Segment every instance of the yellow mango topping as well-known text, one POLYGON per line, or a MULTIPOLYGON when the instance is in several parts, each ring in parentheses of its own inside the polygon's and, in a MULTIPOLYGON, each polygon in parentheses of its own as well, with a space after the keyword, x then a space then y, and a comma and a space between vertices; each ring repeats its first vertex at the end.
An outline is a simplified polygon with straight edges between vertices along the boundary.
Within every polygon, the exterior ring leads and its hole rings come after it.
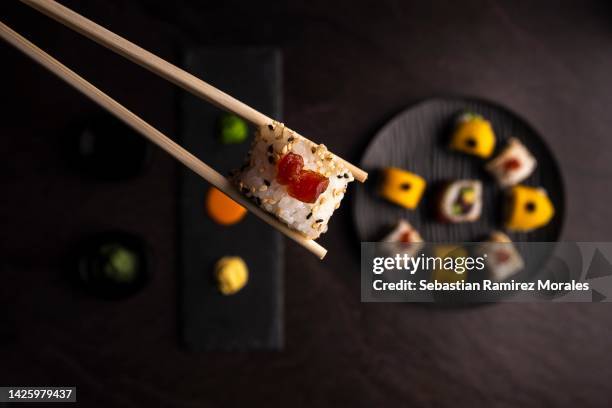
POLYGON ((382 197, 393 203, 409 209, 415 209, 420 201, 426 186, 426 181, 421 177, 413 173, 394 167, 383 169, 383 178, 379 192, 382 197))
MULTIPOLYGON (((453 269, 444 268, 443 265, 436 265, 436 268, 432 271, 430 281, 436 281, 444 283, 452 283, 466 280, 467 276, 467 272, 463 271, 459 273, 453 269), (437 266, 443 266, 441 268, 437 266)), ((449 245, 436 245, 433 249, 433 254, 436 258, 440 258, 444 261, 448 262, 447 258, 464 258, 468 256, 467 250, 461 246, 449 245)))
POLYGON ((231 295, 236 293, 242 289, 248 282, 248 269, 243 259, 239 257, 223 257, 215 264, 215 274, 220 292, 225 295, 231 295))
POLYGON ((544 189, 525 186, 523 185, 516 185, 510 191, 508 217, 506 221, 506 229, 517 231, 529 231, 544 226, 551 220, 554 215, 554 207, 544 189))
POLYGON ((496 141, 494 132, 491 123, 481 116, 472 114, 464 114, 460 119, 451 138, 450 148, 462 152, 483 158, 487 158, 491 156, 494 150, 496 141))
POLYGON ((464 203, 471 204, 475 202, 476 198, 476 194, 474 190, 475 189, 464 189, 462 192, 462 199, 464 203))

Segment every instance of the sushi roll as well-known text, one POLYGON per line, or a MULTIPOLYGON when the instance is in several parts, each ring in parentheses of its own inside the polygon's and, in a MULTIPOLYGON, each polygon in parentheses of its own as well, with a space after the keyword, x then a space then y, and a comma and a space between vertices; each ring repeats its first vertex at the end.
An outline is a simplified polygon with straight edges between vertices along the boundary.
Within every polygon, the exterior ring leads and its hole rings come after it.
POLYGON ((421 199, 426 186, 426 181, 421 177, 416 174, 394 167, 389 167, 382 170, 382 178, 379 193, 382 197, 395 204, 408 209, 415 209, 418 205, 421 199))
POLYGON ((339 207, 348 185, 354 179, 351 173, 340 160, 327 150, 326 146, 316 144, 298 135, 283 125, 276 122, 257 129, 246 163, 231 177, 239 190, 266 211, 272 214, 291 228, 299 232, 309 239, 315 239, 328 230, 328 222, 334 211, 339 207))
POLYGON ((501 187, 508 187, 519 183, 531 175, 537 164, 536 160, 525 146, 517 138, 511 138, 502 152, 495 158, 486 165, 486 170, 493 175, 501 187))
POLYGON ((476 220, 480 217, 482 206, 482 183, 477 180, 459 180, 448 184, 442 189, 438 205, 438 217, 440 221, 450 223, 471 222, 476 220))
POLYGON ((480 253, 486 255, 485 262, 486 269, 493 280, 499 281, 503 281, 516 274, 525 267, 523 259, 508 236, 501 232, 497 231, 492 233, 488 241, 481 244, 480 253))
POLYGON ((553 217, 555 212, 554 207, 546 192, 543 188, 538 188, 518 185, 511 188, 508 194, 505 225, 508 230, 526 232, 547 225, 553 217))
POLYGON ((491 123, 480 115, 466 111, 457 118, 454 131, 451 138, 450 148, 457 151, 477 156, 485 159, 491 156, 495 148, 496 140, 494 132, 491 123))
POLYGON ((423 239, 417 230, 413 228, 409 222, 401 218, 394 229, 381 241, 385 243, 393 243, 396 245, 389 245, 389 249, 396 253, 406 254, 412 256, 416 254, 423 246, 423 239))

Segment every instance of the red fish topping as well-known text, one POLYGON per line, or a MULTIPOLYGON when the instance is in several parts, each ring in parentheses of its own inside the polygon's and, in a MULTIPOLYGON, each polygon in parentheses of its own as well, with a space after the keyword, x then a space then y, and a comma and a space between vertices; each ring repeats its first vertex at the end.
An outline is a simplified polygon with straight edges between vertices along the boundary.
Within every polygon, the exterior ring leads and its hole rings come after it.
POLYGON ((507 251, 503 250, 499 250, 498 252, 497 250, 496 256, 497 262, 501 264, 506 262, 510 259, 510 255, 507 251))
POLYGON ((400 242, 403 243, 410 243, 412 242, 411 235, 412 235, 410 231, 405 231, 400 237, 400 242))
POLYGON ((303 160, 302 156, 292 153, 288 153, 279 160, 277 167, 277 180, 279 184, 286 185, 290 196, 306 203, 314 203, 318 198, 327 188, 329 184, 329 179, 316 172, 308 170, 303 170, 303 160))
POLYGON ((503 165, 506 172, 518 169, 519 168, 521 164, 519 160, 515 158, 510 158, 512 159, 507 160, 503 165))
POLYGON ((327 188, 329 184, 329 179, 316 172, 307 170, 303 170, 300 174, 298 179, 288 186, 289 195, 305 203, 314 203, 318 198, 327 188))
POLYGON ((304 164, 302 156, 292 153, 288 153, 279 160, 277 167, 277 171, 278 169, 276 180, 282 185, 287 185, 298 179, 303 168, 304 164))

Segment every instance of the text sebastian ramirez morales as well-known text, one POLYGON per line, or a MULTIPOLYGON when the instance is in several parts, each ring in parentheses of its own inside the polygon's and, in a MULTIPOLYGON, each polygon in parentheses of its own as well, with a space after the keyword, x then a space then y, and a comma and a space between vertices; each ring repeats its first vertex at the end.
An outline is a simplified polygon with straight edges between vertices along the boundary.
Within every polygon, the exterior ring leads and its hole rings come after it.
POLYGON ((490 280, 484 280, 481 282, 467 282, 463 281, 451 282, 441 282, 437 280, 431 281, 427 280, 411 281, 405 279, 395 282, 385 282, 382 280, 375 280, 372 282, 374 290, 379 291, 481 291, 558 291, 585 291, 590 289, 588 282, 578 282, 574 280, 567 282, 556 282, 548 280, 539 280, 535 282, 519 282, 512 280, 508 282, 498 282, 490 280))

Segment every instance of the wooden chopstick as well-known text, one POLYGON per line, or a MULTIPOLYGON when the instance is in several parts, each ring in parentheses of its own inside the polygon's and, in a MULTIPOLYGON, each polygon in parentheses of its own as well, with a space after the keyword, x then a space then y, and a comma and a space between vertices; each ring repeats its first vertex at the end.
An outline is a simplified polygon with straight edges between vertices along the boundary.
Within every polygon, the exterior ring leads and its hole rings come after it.
POLYGON ((0 21, 0 37, 40 64, 116 117, 160 147, 203 178, 264 221, 313 253, 321 259, 326 255, 326 249, 314 241, 307 239, 272 216, 253 203, 236 190, 229 180, 194 156, 186 150, 132 112, 77 74, 4 24, 0 21))
MULTIPOLYGON (((70 28, 80 33, 103 46, 125 57, 201 98, 206 100, 222 109, 232 112, 257 126, 266 126, 274 121, 269 117, 176 66, 97 24, 66 7, 52 0, 19 0, 70 28)), ((368 176, 367 172, 348 162, 336 156, 342 162, 358 181, 365 182, 368 176)))

